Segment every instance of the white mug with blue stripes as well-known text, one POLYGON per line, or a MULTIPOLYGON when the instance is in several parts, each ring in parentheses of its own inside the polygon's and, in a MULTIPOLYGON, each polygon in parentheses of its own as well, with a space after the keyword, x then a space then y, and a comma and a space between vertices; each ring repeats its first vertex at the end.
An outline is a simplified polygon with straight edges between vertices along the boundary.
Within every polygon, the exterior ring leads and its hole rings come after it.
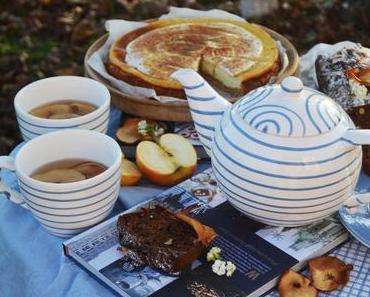
POLYGON ((101 133, 95 131, 75 129, 65 129, 65 130, 50 132, 25 143, 14 159, 7 156, 0 156, 0 167, 15 171, 22 196, 13 191, 8 191, 5 185, 0 184, 0 189, 12 196, 10 200, 18 202, 23 199, 27 207, 44 228, 52 234, 61 237, 68 237, 80 232, 106 218, 112 210, 118 197, 120 186, 120 169, 122 153, 118 144, 111 138, 101 133), (67 159, 81 159, 94 161, 106 166, 107 170, 97 176, 77 182, 60 184, 39 181, 29 177, 35 170, 49 163, 67 159))
POLYGON ((27 141, 46 133, 57 130, 66 129, 85 129, 97 131, 103 133, 107 133, 110 107, 110 94, 107 88, 101 83, 86 77, 72 76, 57 76, 39 80, 31 83, 22 88, 16 95, 14 101, 14 105, 18 123, 23 139, 27 141), (76 100, 90 103, 98 108, 94 111, 85 115, 68 119, 49 119, 41 118, 31 115, 30 111, 37 107, 61 100, 76 100))
POLYGON ((267 224, 279 226, 295 226, 308 224, 326 217, 334 213, 343 205, 352 206, 370 202, 370 194, 357 194, 353 192, 361 170, 362 156, 361 144, 370 144, 370 130, 357 130, 349 117, 338 104, 324 94, 313 89, 304 87, 300 79, 296 77, 288 77, 283 80, 281 85, 275 84, 267 85, 254 90, 233 104, 223 98, 197 73, 189 69, 180 69, 172 74, 172 78, 178 80, 184 87, 192 116, 201 141, 212 160, 212 167, 220 188, 234 207, 251 218, 267 224))

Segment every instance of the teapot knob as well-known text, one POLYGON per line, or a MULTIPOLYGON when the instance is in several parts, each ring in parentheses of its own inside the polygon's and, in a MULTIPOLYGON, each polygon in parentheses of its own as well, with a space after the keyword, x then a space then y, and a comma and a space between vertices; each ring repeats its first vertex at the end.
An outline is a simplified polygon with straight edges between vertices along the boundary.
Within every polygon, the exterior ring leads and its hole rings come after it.
POLYGON ((291 93, 298 93, 302 91, 303 89, 303 85, 302 81, 298 77, 290 76, 285 78, 284 78, 281 84, 281 88, 286 92, 291 93))

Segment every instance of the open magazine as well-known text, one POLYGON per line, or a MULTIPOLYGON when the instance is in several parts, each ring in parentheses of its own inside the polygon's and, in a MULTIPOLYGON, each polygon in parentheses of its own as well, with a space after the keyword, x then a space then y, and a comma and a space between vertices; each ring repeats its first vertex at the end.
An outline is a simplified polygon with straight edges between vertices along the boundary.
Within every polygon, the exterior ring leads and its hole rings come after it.
POLYGON ((212 296, 218 297, 261 296, 275 286, 280 275, 285 271, 291 268, 297 270, 301 269, 308 259, 324 254, 346 240, 349 236, 336 217, 330 217, 321 221, 306 226, 293 228, 283 227, 272 227, 253 221, 236 210, 227 202, 225 197, 219 190, 211 170, 211 168, 158 195, 151 200, 127 211, 132 212, 141 207, 150 207, 159 203, 174 212, 183 211, 196 218, 203 223, 215 229, 218 235, 211 245, 220 247, 222 251, 222 256, 224 260, 233 262, 237 267, 235 273, 231 277, 219 276, 212 272, 211 263, 207 262, 205 257, 198 259, 189 267, 178 276, 172 276, 133 261, 122 254, 119 248, 118 233, 116 225, 118 216, 112 218, 64 242, 64 251, 66 255, 72 258, 110 288, 122 296, 142 297, 149 296, 187 296, 191 297, 212 296))

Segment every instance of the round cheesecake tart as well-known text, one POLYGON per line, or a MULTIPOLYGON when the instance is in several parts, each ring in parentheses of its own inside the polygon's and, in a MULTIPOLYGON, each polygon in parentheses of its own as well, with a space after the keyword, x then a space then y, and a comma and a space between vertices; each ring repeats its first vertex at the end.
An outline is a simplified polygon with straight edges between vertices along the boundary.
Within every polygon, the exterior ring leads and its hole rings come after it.
POLYGON ((205 76, 208 81, 215 86, 234 95, 242 95, 255 88, 267 83, 271 77, 277 74, 280 69, 279 55, 276 43, 269 34, 259 27, 249 23, 223 19, 210 19, 201 18, 197 19, 170 19, 151 22, 146 26, 132 31, 119 38, 111 47, 108 60, 108 70, 112 75, 133 85, 155 89, 158 95, 171 96, 182 98, 186 98, 181 85, 169 76, 179 68, 190 68, 205 76))

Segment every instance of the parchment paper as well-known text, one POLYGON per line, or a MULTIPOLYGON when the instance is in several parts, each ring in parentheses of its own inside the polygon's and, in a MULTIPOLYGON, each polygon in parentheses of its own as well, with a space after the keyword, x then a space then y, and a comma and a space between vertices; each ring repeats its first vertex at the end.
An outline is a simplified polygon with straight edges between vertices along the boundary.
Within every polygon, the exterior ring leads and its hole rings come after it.
MULTIPOLYGON (((170 101, 175 101, 184 100, 177 98, 157 95, 154 89, 133 86, 110 75, 105 68, 105 64, 107 60, 109 50, 113 42, 123 35, 131 31, 144 26, 148 24, 144 22, 134 22, 122 20, 109 20, 105 22, 105 27, 110 36, 102 47, 94 53, 91 56, 88 60, 88 65, 103 77, 108 80, 111 84, 123 92, 135 96, 142 96, 155 99, 163 102, 170 101)), ((240 21, 245 21, 244 19, 236 15, 217 9, 206 11, 202 11, 184 8, 171 7, 169 13, 160 17, 159 19, 184 18, 198 18, 203 17, 229 19, 240 21)), ((288 63, 285 49, 278 41, 278 45, 281 61, 283 66, 281 72, 284 70, 288 63)), ((225 96, 228 94, 220 94, 225 96)))

